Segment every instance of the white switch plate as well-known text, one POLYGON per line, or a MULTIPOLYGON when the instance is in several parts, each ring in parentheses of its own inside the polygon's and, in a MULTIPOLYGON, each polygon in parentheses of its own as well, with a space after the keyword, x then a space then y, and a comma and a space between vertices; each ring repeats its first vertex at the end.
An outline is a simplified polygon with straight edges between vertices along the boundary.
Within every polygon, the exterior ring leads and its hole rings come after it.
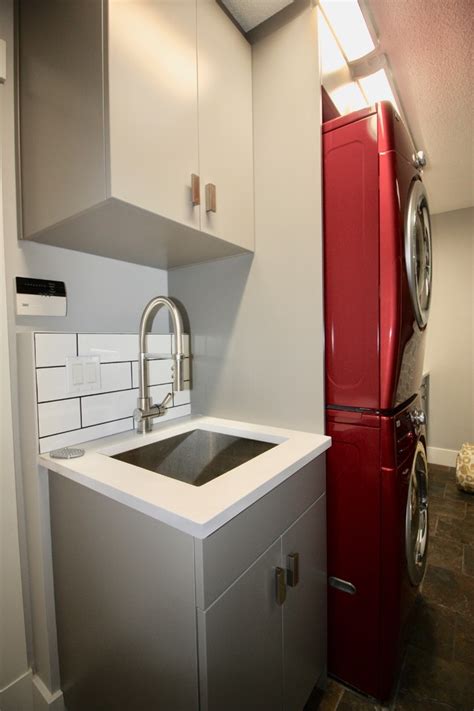
POLYGON ((68 394, 89 394, 97 392, 101 390, 100 356, 76 356, 66 358, 66 368, 67 390, 68 394))

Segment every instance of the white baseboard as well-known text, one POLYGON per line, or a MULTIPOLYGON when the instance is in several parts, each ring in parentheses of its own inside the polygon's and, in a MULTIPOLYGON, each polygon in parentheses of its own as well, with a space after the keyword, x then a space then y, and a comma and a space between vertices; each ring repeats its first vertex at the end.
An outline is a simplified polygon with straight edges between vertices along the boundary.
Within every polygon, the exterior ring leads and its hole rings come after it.
POLYGON ((430 463, 444 466, 455 467, 456 463, 456 458, 458 453, 457 450, 445 449, 433 447, 427 447, 428 462, 430 463))
POLYGON ((29 670, 15 680, 6 687, 0 690, 0 707, 1 711, 33 711, 32 672, 29 670))
POLYGON ((61 690, 51 693, 38 675, 33 675, 32 680, 34 711, 65 711, 63 695, 61 690))

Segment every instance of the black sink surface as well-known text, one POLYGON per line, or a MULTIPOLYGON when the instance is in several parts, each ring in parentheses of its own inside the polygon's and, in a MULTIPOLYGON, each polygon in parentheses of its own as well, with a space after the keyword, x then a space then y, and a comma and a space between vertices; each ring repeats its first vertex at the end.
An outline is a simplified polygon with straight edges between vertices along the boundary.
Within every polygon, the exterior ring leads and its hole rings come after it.
POLYGON ((112 458, 200 487, 230 470, 252 459, 276 446, 277 444, 204 430, 197 429, 115 455, 112 458))

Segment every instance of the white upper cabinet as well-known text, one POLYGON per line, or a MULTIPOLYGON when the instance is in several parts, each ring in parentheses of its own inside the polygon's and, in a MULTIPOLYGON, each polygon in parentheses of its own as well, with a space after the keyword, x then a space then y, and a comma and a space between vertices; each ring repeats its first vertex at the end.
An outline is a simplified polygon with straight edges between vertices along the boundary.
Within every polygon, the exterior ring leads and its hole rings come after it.
POLYGON ((169 268, 254 250, 251 47, 214 0, 104 0, 84 5, 83 0, 50 0, 46 3, 19 0, 19 78, 23 238, 162 268, 169 268), (46 42, 45 37, 55 35, 55 42, 46 42))
POLYGON ((214 0, 197 0, 197 39, 199 106, 199 129, 201 196, 201 229, 253 251, 254 224, 252 85, 251 47, 239 31, 229 20, 214 0), (216 186, 209 189, 207 193, 215 191, 215 212, 210 209, 212 205, 206 202, 206 185, 216 186))
POLYGON ((119 199, 192 227, 200 228, 199 207, 193 207, 190 193, 191 175, 199 173, 196 37, 196 0, 153 1, 147 0, 113 0, 109 4, 109 84, 110 132, 111 194, 119 199))

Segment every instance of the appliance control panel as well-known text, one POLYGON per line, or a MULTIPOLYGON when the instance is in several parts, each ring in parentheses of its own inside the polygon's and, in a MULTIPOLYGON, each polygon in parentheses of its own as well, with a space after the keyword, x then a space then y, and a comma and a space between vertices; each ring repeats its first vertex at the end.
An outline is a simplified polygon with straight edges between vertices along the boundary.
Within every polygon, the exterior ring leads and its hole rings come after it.
POLYGON ((29 277, 16 277, 16 309, 17 315, 26 316, 65 316, 67 312, 67 303, 65 282, 60 281, 48 280, 29 277))

